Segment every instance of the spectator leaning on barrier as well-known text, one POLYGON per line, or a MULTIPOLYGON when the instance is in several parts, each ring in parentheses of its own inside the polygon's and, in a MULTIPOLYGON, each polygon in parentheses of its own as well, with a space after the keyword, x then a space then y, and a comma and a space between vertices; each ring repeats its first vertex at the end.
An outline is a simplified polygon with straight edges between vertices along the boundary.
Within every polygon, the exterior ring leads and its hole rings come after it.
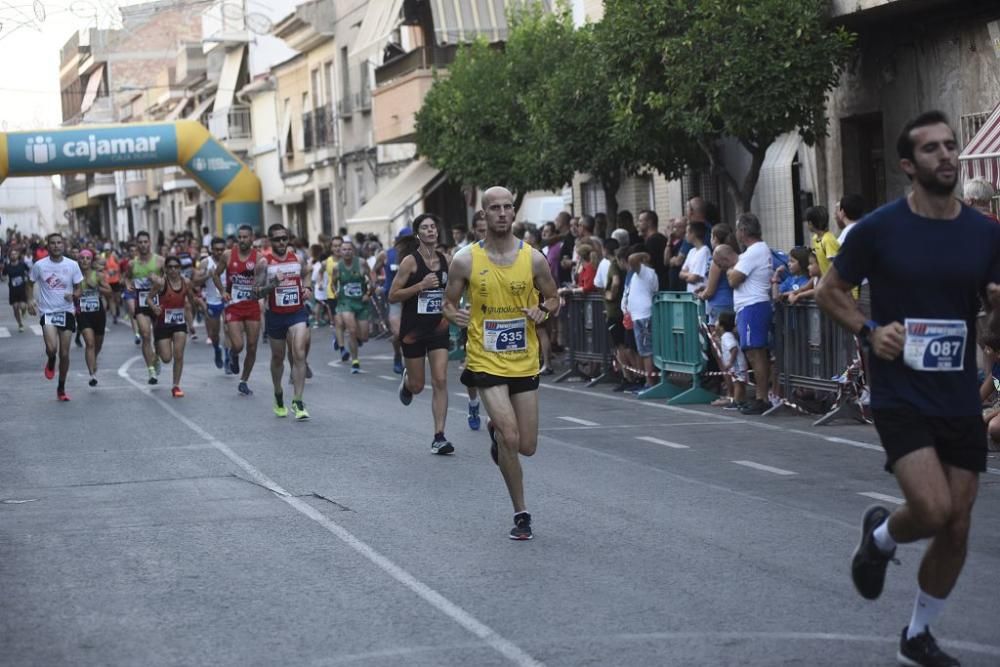
POLYGON ((723 240, 732 234, 728 225, 720 224, 713 227, 713 239, 715 243, 707 280, 704 287, 696 293, 699 298, 706 301, 707 310, 706 314, 708 326, 715 325, 722 312, 734 310, 733 291, 726 277, 726 272, 735 265, 738 258, 738 249, 723 240))
POLYGON ((983 179, 973 179, 966 182, 963 187, 963 199, 966 204, 982 213, 994 221, 1000 223, 1000 219, 991 211, 990 206, 993 199, 996 195, 996 191, 994 187, 990 182, 983 179))
POLYGON ((772 308, 770 300, 770 280, 772 273, 772 258, 770 249, 762 239, 761 223, 753 213, 743 213, 737 221, 737 238, 745 249, 734 267, 727 272, 727 278, 734 291, 734 303, 736 311, 738 334, 741 346, 753 371, 756 390, 756 401, 750 401, 741 409, 741 413, 747 415, 761 415, 771 407, 767 399, 770 371, 769 338, 772 315, 772 308))
POLYGON ((805 247, 799 246, 791 249, 789 253, 789 259, 787 272, 784 266, 779 266, 775 269, 771 279, 772 291, 772 297, 775 301, 780 300, 786 300, 810 283, 809 267, 810 259, 815 254, 805 247))
POLYGON ((821 272, 824 273, 828 271, 833 259, 838 253, 840 245, 837 239, 829 229, 829 215, 826 208, 821 206, 814 206, 806 209, 805 216, 809 231, 813 234, 812 241, 812 249, 818 259, 821 272))
POLYGON ((865 205, 864 200, 860 195, 854 194, 846 194, 839 200, 835 215, 838 226, 841 230, 838 240, 838 244, 842 246, 845 242, 854 225, 862 218, 865 212, 865 205))
POLYGON ((815 294, 822 276, 817 256, 814 252, 810 252, 808 260, 807 281, 800 289, 789 295, 788 300, 790 304, 794 304, 804 299, 810 299, 815 298, 815 294))
POLYGON ((627 277, 623 302, 623 308, 626 319, 631 319, 634 333, 636 350, 642 361, 643 370, 646 376, 646 389, 654 385, 652 313, 653 300, 658 289, 658 279, 654 270, 644 262, 636 262, 635 258, 645 255, 641 246, 634 246, 628 259, 630 271, 627 277))
POLYGON ((616 252, 620 246, 618 241, 613 238, 608 238, 603 245, 603 256, 597 267, 594 280, 595 287, 602 290, 607 289, 608 272, 614 260, 616 252))
POLYGON ((686 285, 686 292, 694 293, 705 285, 711 259, 711 251, 706 242, 707 226, 701 222, 689 222, 687 230, 687 240, 691 247, 681 268, 680 278, 686 285))

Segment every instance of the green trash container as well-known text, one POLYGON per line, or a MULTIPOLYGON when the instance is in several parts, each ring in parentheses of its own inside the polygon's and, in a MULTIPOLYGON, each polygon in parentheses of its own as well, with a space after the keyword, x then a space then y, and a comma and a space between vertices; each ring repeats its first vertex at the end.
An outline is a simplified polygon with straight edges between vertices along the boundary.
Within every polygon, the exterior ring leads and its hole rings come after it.
POLYGON ((707 364, 700 326, 705 316, 704 303, 693 294, 686 292, 658 292, 654 299, 652 315, 653 353, 654 364, 661 372, 659 384, 638 394, 640 399, 668 398, 668 405, 705 404, 717 399, 717 395, 700 386, 701 375, 707 364), (677 387, 668 381, 668 373, 681 373, 692 375, 692 386, 687 389, 677 387))

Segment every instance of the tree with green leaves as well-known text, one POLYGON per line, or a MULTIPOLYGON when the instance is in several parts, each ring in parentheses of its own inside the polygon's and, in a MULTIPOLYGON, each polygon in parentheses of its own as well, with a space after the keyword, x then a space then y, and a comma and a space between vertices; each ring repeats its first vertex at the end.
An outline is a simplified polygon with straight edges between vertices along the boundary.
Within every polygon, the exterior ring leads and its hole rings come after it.
POLYGON ((798 130, 808 144, 826 134, 825 98, 837 84, 855 37, 842 28, 828 27, 826 0, 606 0, 601 36, 613 75, 611 92, 617 124, 629 133, 646 136, 642 158, 660 169, 661 154, 674 155, 679 133, 700 150, 703 162, 717 166, 717 141, 731 136, 751 155, 751 167, 741 184, 725 169, 721 169, 727 188, 743 210, 749 210, 767 148, 779 135, 798 130))

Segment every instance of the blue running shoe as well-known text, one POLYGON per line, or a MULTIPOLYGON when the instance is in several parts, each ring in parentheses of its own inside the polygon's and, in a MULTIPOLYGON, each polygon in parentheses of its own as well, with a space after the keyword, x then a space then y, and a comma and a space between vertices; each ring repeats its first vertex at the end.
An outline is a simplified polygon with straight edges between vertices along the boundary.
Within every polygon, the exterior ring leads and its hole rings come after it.
POLYGON ((350 353, 346 348, 342 348, 341 360, 342 362, 346 362, 350 360, 350 353))
POLYGON ((468 425, 471 430, 477 431, 480 429, 481 423, 479 412, 479 405, 474 406, 470 404, 468 407, 468 425))
POLYGON ((401 356, 394 357, 393 369, 394 373, 399 375, 403 374, 404 369, 402 360, 401 356))
POLYGON ((221 348, 215 348, 214 353, 214 362, 217 369, 223 369, 223 359, 222 352, 221 348))
POLYGON ((238 386, 238 391, 241 395, 248 396, 252 396, 253 394, 252 390, 248 386, 247 382, 241 381, 238 386))

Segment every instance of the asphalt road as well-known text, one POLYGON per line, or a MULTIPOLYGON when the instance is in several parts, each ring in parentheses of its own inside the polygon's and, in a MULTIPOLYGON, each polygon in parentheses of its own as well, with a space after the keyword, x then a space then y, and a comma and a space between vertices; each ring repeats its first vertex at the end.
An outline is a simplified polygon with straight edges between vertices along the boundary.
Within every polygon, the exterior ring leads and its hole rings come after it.
MULTIPOLYGON (((270 411, 269 351, 262 345, 249 399, 237 396, 235 380, 214 369, 205 339, 189 344, 183 399, 171 399, 169 381, 149 389, 127 326, 112 327, 101 360, 100 385, 88 389, 82 350, 73 348, 68 403, 56 403, 54 382, 44 381, 41 337, 30 330, 18 335, 5 303, 0 316, 0 663, 7 665, 801 665, 893 665, 900 628, 908 622, 922 545, 901 546, 881 600, 869 603, 854 593, 848 571, 862 510, 880 496, 890 506, 900 495, 870 427, 844 423, 816 429, 801 417, 740 418, 708 408, 678 409, 572 383, 542 386, 539 454, 525 462, 527 501, 534 518, 534 541, 510 542, 511 508, 500 476, 488 456, 488 435, 467 429, 457 367, 451 368, 448 434, 457 452, 448 458, 430 455, 430 390, 405 407, 398 403, 388 343, 376 341, 362 348, 363 374, 354 376, 333 357, 327 329, 315 330, 306 400, 312 421, 277 420, 270 411)), ((967 665, 1000 665, 1000 460, 993 456, 981 486, 966 569, 934 634, 967 665)))

